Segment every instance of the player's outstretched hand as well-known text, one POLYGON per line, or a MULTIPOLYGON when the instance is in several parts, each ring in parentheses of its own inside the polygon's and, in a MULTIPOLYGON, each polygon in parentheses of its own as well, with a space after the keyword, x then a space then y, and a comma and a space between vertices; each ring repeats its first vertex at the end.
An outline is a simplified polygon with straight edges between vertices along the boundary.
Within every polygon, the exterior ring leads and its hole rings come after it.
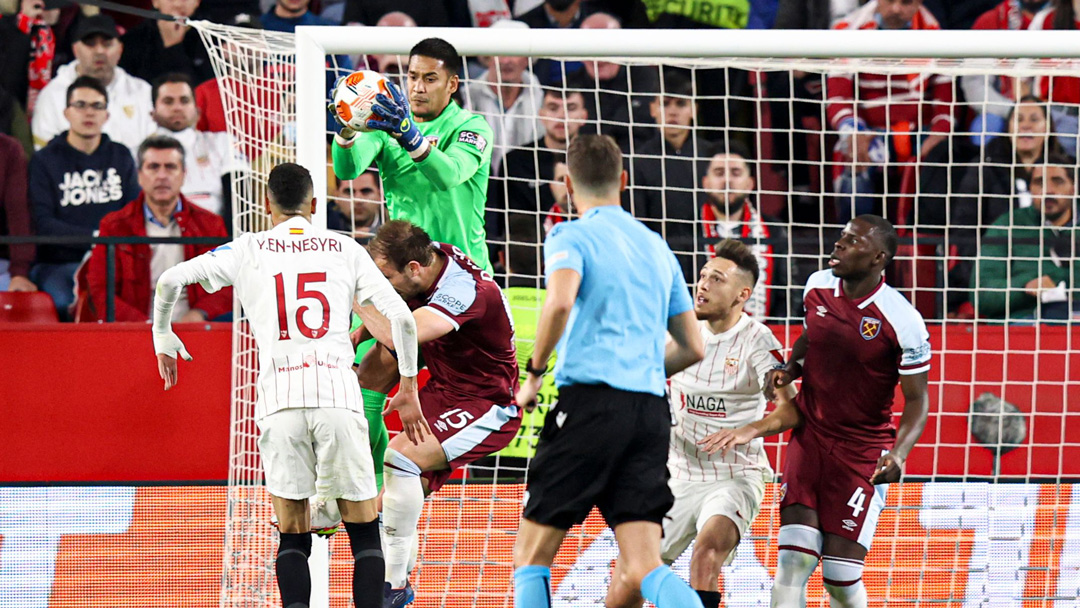
POLYGON ((870 483, 875 485, 892 483, 900 481, 904 459, 890 452, 881 456, 878 461, 875 472, 870 479, 870 483))
POLYGON ((543 379, 530 373, 526 375, 525 381, 521 383, 519 390, 516 396, 516 404, 521 408, 528 412, 532 412, 537 406, 537 396, 543 379))
POLYGON ((178 383, 177 360, 178 355, 187 361, 191 361, 192 357, 187 351, 184 345, 177 335, 170 330, 166 333, 154 333, 153 337, 156 355, 157 355, 159 375, 164 381, 164 390, 169 390, 178 383))
MULTIPOLYGON (((327 107, 328 111, 341 128, 339 132, 342 138, 346 140, 350 139, 356 134, 355 130, 348 126, 346 122, 342 120, 338 112, 336 104, 332 102, 330 102, 327 107)), ((336 98, 336 91, 346 77, 344 76, 338 79, 333 88, 333 92, 331 98, 336 98)))
POLYGON ((384 416, 393 411, 397 411, 401 420, 403 430, 408 438, 415 445, 419 445, 426 435, 433 435, 424 417, 416 390, 399 390, 389 402, 383 413, 384 416))
POLYGON ((776 398, 776 389, 790 385, 795 379, 792 373, 785 368, 775 368, 767 372, 763 389, 764 395, 768 401, 775 402, 776 398))
POLYGON ((373 117, 368 119, 366 124, 369 128, 386 132, 399 141, 403 148, 411 154, 418 151, 422 151, 423 147, 430 145, 416 126, 407 97, 395 83, 388 82, 387 87, 390 97, 381 93, 376 96, 375 102, 372 106, 373 117))
POLYGON ((736 446, 746 444, 756 437, 756 433, 754 429, 749 426, 743 426, 738 428, 723 429, 700 440, 698 444, 703 450, 709 454, 713 454, 719 451, 723 457, 728 451, 736 446))

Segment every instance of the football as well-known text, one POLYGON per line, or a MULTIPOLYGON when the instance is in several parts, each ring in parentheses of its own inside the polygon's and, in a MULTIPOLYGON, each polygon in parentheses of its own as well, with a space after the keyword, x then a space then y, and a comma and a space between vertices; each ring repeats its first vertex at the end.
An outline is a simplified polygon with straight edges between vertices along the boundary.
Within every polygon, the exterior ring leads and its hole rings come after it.
POLYGON ((371 109, 377 94, 390 95, 385 77, 379 73, 369 70, 361 70, 348 75, 339 83, 333 94, 333 101, 337 113, 342 122, 352 129, 362 132, 370 131, 366 124, 372 114, 371 109))

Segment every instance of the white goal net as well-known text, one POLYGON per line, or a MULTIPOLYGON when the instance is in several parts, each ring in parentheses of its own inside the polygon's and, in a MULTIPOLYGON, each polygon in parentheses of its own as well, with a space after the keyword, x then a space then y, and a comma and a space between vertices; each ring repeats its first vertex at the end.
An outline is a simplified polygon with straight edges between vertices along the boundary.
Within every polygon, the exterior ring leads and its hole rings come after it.
MULTIPOLYGON (((717 241, 730 236, 752 244, 764 269, 749 310, 767 321, 788 348, 801 331, 802 284, 823 266, 845 221, 861 213, 879 213, 897 225, 901 244, 886 278, 912 300, 928 322, 933 350, 929 424, 906 466, 906 481, 891 488, 864 574, 872 606, 920 604, 1019 606, 1075 606, 1080 592, 1080 495, 1071 484, 1080 477, 1080 362, 1075 354, 1074 278, 1080 280, 1074 225, 1080 62, 1025 57, 1080 56, 1080 43, 1052 32, 1005 34, 849 32, 654 32, 302 28, 296 36, 194 23, 212 52, 229 129, 254 168, 234 195, 234 226, 243 231, 264 229, 263 184, 271 166, 286 159, 306 165, 335 209, 317 220, 351 232, 365 202, 357 189, 339 188, 329 168, 326 98, 335 74, 370 65, 394 76, 412 45, 431 34, 448 39, 467 62, 457 100, 487 118, 495 131, 486 223, 498 279, 511 286, 542 287, 539 253, 546 229, 567 217, 569 204, 558 182, 566 140, 578 132, 607 132, 621 144, 631 179, 624 206, 663 235, 680 258, 689 284, 717 241)), ((420 524, 420 558, 410 579, 417 592, 416 606, 510 607, 513 548, 528 450, 485 461, 430 497, 420 524)), ((222 606, 276 606, 273 566, 275 540, 257 452, 253 407, 256 358, 243 318, 235 321, 232 444, 222 606)), ((615 550, 613 537, 596 513, 569 535, 552 571, 555 606, 601 606, 615 550)), ((776 557, 778 482, 721 580, 725 606, 767 607, 776 557)), ((339 534, 331 543, 329 604, 348 606, 351 565, 346 538, 339 534)), ((775 438, 766 444, 774 467, 780 472, 785 443, 775 438)), ((818 573, 810 582, 809 603, 826 606, 818 573)), ((879 319, 866 318, 863 336, 873 339, 879 319)), ((686 577, 688 552, 674 566, 686 577)))

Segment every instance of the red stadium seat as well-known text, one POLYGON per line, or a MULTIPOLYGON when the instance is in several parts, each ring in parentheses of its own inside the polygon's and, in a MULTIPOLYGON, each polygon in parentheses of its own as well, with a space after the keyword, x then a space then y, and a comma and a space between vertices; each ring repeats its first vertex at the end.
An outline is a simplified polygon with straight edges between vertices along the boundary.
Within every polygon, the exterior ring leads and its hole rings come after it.
POLYGON ((0 292, 0 322, 27 323, 58 323, 58 318, 53 300, 47 293, 41 291, 33 292, 0 292))

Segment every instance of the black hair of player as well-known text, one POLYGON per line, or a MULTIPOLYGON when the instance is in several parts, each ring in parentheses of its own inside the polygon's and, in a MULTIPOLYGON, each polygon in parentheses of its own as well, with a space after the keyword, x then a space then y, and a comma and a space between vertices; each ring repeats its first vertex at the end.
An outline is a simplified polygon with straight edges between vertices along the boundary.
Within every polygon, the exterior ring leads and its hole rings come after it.
POLYGON ((194 85, 191 77, 187 74, 179 72, 170 72, 161 75, 154 79, 152 85, 152 104, 156 105, 160 89, 163 85, 173 83, 182 83, 187 85, 194 96, 194 85))
POLYGON ((462 60, 455 47, 445 40, 433 37, 422 40, 412 47, 409 57, 411 62, 412 57, 417 56, 428 57, 442 62, 445 69, 449 72, 449 76, 459 75, 463 68, 462 60))
POLYGON ((690 75, 687 70, 681 68, 667 67, 662 71, 662 83, 661 90, 657 90, 657 97, 666 96, 692 97, 694 93, 693 88, 693 82, 690 75))
POLYGON ((86 88, 93 90, 101 94, 105 99, 105 103, 108 104, 108 93, 106 87, 99 79, 89 76, 78 76, 68 87, 66 93, 66 104, 70 105, 75 90, 86 88))
POLYGON ((509 280, 515 283, 535 283, 540 274, 540 231, 538 227, 539 216, 532 214, 511 213, 507 223, 506 265, 509 276, 509 280))
POLYGON ((141 170, 144 164, 146 152, 151 149, 158 150, 176 150, 180 153, 181 161, 181 167, 183 168, 186 154, 183 145, 176 139, 170 136, 161 134, 155 134, 147 137, 140 145, 137 151, 137 166, 141 170))
POLYGON ((708 158, 711 159, 718 155, 734 155, 742 158, 748 169, 750 176, 756 179, 756 159, 747 146, 738 140, 722 139, 713 144, 708 151, 708 158))
POLYGON ((872 214, 864 214, 856 217, 855 219, 868 224, 873 228, 872 234, 878 241, 878 245, 881 250, 885 252, 887 257, 885 261, 886 266, 891 262, 897 253, 898 245, 898 235, 892 223, 880 216, 872 214))
POLYGON ((271 170, 267 183, 268 192, 271 202, 283 211, 297 211, 305 204, 311 202, 314 190, 312 178, 310 172, 304 167, 295 163, 281 163, 271 170))
POLYGON ((753 251, 743 242, 733 239, 724 239, 715 246, 715 257, 725 259, 734 263, 750 282, 749 287, 754 288, 760 275, 760 268, 758 260, 753 251))
POLYGON ((405 220, 393 220, 385 223, 377 231, 375 236, 368 244, 368 250, 372 257, 383 257, 395 266, 397 270, 402 271, 410 262, 415 261, 424 267, 430 266, 434 260, 434 248, 432 239, 423 229, 405 220))

